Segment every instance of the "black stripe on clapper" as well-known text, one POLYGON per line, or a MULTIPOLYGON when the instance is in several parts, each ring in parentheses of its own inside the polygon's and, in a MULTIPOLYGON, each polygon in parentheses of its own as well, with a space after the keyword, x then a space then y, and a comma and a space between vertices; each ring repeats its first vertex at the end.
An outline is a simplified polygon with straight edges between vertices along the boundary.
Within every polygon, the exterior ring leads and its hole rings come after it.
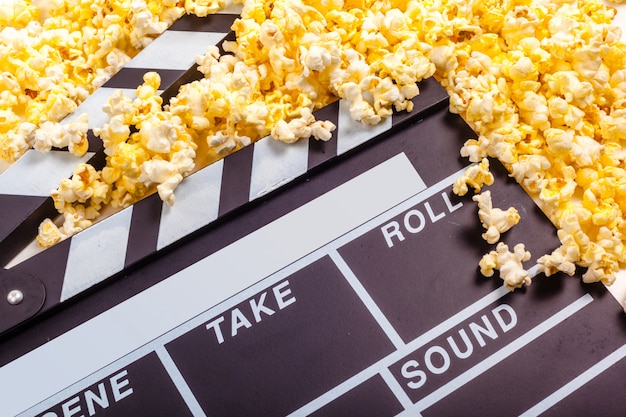
MULTIPOLYGON (((87 132, 87 137, 89 145, 88 150, 88 152, 98 153, 99 152, 104 148, 103 142, 101 138, 95 136, 95 135, 91 129, 90 128, 87 132)), ((95 166, 91 161, 92 160, 96 160, 95 155, 88 162, 95 166)))
POLYGON ((125 268, 153 253, 157 250, 157 243, 163 203, 156 193, 145 198, 134 204, 132 214, 129 232, 127 249, 125 263, 125 268))
POLYGON ((203 17, 198 17, 194 15, 185 15, 172 24, 168 30, 181 31, 204 32, 220 32, 227 33, 231 31, 231 27, 235 20, 241 16, 232 14, 217 13, 203 17))
POLYGON ((32 257, 28 261, 17 264, 11 270, 22 273, 29 274, 41 280, 44 284, 46 291, 46 297, 42 309, 36 314, 40 314, 59 304, 65 275, 71 242, 71 238, 64 240, 32 257))
POLYGON ((8 195, 0 194, 0 215, 2 219, 0 222, 0 263, 4 264, 8 262, 22 250, 34 237, 42 218, 54 216, 57 212, 51 198, 47 197, 20 195, 8 195))
POLYGON ((224 158, 222 176, 218 216, 219 217, 247 203, 249 199, 251 180, 254 143, 224 158))

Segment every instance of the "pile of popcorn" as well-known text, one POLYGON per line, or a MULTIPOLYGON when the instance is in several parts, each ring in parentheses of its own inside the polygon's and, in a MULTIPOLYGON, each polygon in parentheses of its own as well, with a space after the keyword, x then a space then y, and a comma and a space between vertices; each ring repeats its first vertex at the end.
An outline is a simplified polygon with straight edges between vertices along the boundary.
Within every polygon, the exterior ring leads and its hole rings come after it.
POLYGON ((62 126, 57 123, 69 114, 97 88, 105 82, 154 38, 184 13, 184 9, 171 0, 134 0, 130 1, 88 0, 0 0, 0 159, 11 162, 17 160, 29 149, 48 150, 53 146, 68 147, 71 152, 80 156, 86 152, 88 144, 86 138, 87 122, 83 119, 62 126))
MULTIPOLYGON (((621 41, 621 29, 613 24, 614 10, 594 1, 530 1, 508 2, 482 1, 457 3, 461 12, 429 32, 433 48, 430 57, 437 66, 437 75, 450 94, 450 110, 461 114, 479 135, 477 140, 468 140, 460 151, 473 162, 480 163, 487 157, 497 158, 505 165, 513 177, 536 199, 557 228, 561 246, 553 252, 538 259, 540 270, 549 275, 560 271, 573 276, 576 265, 586 268, 583 281, 611 284, 619 267, 626 259, 623 236, 626 204, 626 171, 623 167, 625 155, 621 142, 626 139, 626 46, 621 41)), ((516 245, 513 254, 501 243, 481 260, 481 271, 488 276, 498 269, 508 288, 515 288, 531 282, 520 263, 531 258, 523 247, 516 245)), ((477 175, 471 172, 467 179, 476 181, 477 175)), ((475 190, 481 191, 479 175, 475 190)))
POLYGON ((217 46, 209 46, 206 55, 197 58, 198 68, 204 77, 181 87, 177 95, 164 106, 157 92, 161 80, 156 73, 147 73, 133 100, 119 93, 113 95, 103 110, 109 117, 108 123, 92 131, 103 140, 107 166, 97 171, 87 164, 80 164, 71 178, 64 180, 52 194, 56 208, 63 216, 62 224, 47 218, 41 225, 38 240, 41 246, 48 247, 90 225, 99 215, 103 206, 125 207, 156 190, 165 203, 174 204, 174 191, 183 178, 195 170, 197 161, 207 164, 268 135, 288 143, 310 137, 327 141, 335 127, 330 121, 316 121, 312 112, 342 97, 349 101, 351 114, 355 119, 373 126, 396 111, 412 110, 412 98, 420 93, 416 83, 434 74, 435 67, 426 56, 427 46, 410 37, 401 11, 387 11, 387 5, 372 2, 371 7, 349 8, 340 3, 307 5, 300 1, 257 1, 244 2, 241 16, 232 26, 238 40, 221 45, 227 53, 221 55, 217 46), (198 148, 207 149, 197 156, 198 148))
MULTIPOLYGON (((104 205, 126 207, 156 189, 163 201, 174 204, 174 189, 199 161, 210 162, 268 135, 288 143, 307 137, 329 140, 334 124, 314 119, 313 111, 341 97, 348 102, 353 119, 373 126, 396 111, 412 111, 411 99, 420 93, 415 83, 434 75, 449 92, 451 111, 460 114, 479 135, 464 144, 461 154, 475 163, 455 185, 456 193, 478 192, 493 181, 486 158, 498 158, 531 196, 535 197, 558 230, 561 246, 538 261, 547 276, 560 271, 573 275, 576 265, 586 268, 583 281, 612 283, 621 263, 626 261, 623 241, 626 186, 622 140, 626 140, 626 48, 619 28, 612 24, 615 10, 595 0, 244 0, 242 15, 233 25, 237 41, 224 44, 225 55, 213 46, 197 61, 204 78, 183 86, 165 107, 157 93, 160 81, 155 73, 146 74, 134 100, 115 93, 104 110, 110 121, 93 132, 103 140, 108 164, 100 171, 84 163, 52 193, 57 209, 63 214, 62 225, 47 219, 40 227, 39 242, 46 247, 91 225, 104 205)), ((84 153, 85 119, 59 127, 55 124, 144 45, 184 12, 205 16, 225 6, 219 1, 81 1, 69 8, 65 0, 56 0, 46 5, 14 0, 14 8, 0 6, 2 69, 0 73, 0 158, 14 160, 30 147, 70 146, 77 154, 84 153), (47 144, 42 131, 55 129, 64 142, 47 144)), ((497 271, 511 290, 531 282, 521 263, 531 258, 521 242, 511 251, 498 239, 520 219, 515 209, 493 209, 488 191, 475 195, 485 240, 498 246, 480 261, 485 276, 497 271)))

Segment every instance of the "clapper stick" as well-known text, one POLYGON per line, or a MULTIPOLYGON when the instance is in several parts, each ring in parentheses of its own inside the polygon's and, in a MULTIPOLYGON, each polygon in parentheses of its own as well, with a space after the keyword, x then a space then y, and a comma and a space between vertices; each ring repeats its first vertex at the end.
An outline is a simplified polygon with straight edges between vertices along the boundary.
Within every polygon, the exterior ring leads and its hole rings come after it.
MULTIPOLYGON (((223 41, 232 39, 234 35, 230 28, 240 12, 235 6, 231 13, 225 12, 202 18, 191 15, 183 16, 135 57, 130 62, 79 106, 77 110, 62 122, 70 122, 83 113, 89 114, 89 148, 85 156, 78 158, 70 154, 67 149, 54 149, 45 155, 31 149, 18 161, 0 174, 0 263, 6 264, 36 237, 39 224, 46 218, 58 215, 49 192, 57 187, 60 180, 69 176, 77 164, 86 162, 99 169, 106 164, 102 141, 93 135, 92 128, 101 126, 108 121, 102 107, 115 90, 122 89, 128 95, 134 95, 134 91, 143 81, 143 75, 150 70, 159 73, 161 80, 161 96, 166 104, 176 93, 181 85, 202 77, 195 63, 195 56, 205 54, 208 45, 220 45, 223 41)), ((0 269, 0 293, 6 296, 6 303, 0 302, 0 331, 31 317, 44 307, 48 308, 52 304, 47 296, 56 294, 58 289, 50 279, 41 280, 39 276, 55 276, 56 270, 46 270, 49 263, 44 261, 40 274, 24 274, 12 269, 0 269)), ((43 256, 56 256, 56 249, 43 256)))
MULTIPOLYGON (((155 193, 101 221, 87 229, 2 272, 6 275, 19 274, 39 280, 45 289, 44 299, 38 301, 42 306, 29 317, 13 314, 19 304, 8 306, 5 314, 0 315, 0 334, 29 319, 39 315, 86 291, 121 272, 126 268, 156 253, 189 235, 207 226, 228 213, 260 198, 333 160, 338 159, 368 142, 387 135, 402 126, 417 122, 429 112, 447 105, 448 95, 435 79, 431 78, 419 83, 420 94, 413 99, 414 107, 413 112, 398 112, 376 126, 367 126, 352 120, 347 102, 339 100, 314 113, 318 120, 331 120, 337 128, 328 142, 304 139, 294 144, 286 144, 268 136, 190 175, 176 190, 176 204, 171 208, 161 201, 155 193)), ((7 297, 13 288, 1 288, 0 300, 7 297)), ((24 294, 22 303, 29 303, 28 294, 24 294)))
POLYGON ((107 116, 101 109, 115 90, 121 89, 129 96, 133 96, 136 88, 143 83, 143 75, 151 70, 159 73, 161 80, 161 96, 166 104, 176 93, 181 85, 202 77, 195 63, 195 57, 206 53, 207 45, 218 45, 234 36, 230 29, 238 14, 214 14, 203 19, 189 14, 182 17, 136 56, 130 62, 79 106, 76 111, 65 119, 63 123, 72 121, 85 112, 89 115, 89 150, 84 157, 78 158, 70 154, 67 149, 55 149, 44 155, 32 149, 0 176, 0 263, 5 264, 17 255, 21 249, 34 239, 38 226, 44 219, 58 214, 49 195, 58 185, 61 179, 69 177, 77 164, 87 162, 97 168, 103 167, 105 162, 102 141, 94 136, 91 130, 108 122, 107 116))

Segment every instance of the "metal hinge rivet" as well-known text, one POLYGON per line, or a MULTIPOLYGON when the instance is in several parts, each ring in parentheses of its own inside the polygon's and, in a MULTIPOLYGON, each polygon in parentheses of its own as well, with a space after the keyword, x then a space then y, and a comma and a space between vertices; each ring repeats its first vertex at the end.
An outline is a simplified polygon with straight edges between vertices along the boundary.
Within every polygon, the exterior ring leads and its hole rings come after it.
POLYGON ((22 291, 15 289, 9 292, 7 296, 7 300, 9 304, 13 305, 17 305, 21 303, 23 301, 24 295, 22 291))

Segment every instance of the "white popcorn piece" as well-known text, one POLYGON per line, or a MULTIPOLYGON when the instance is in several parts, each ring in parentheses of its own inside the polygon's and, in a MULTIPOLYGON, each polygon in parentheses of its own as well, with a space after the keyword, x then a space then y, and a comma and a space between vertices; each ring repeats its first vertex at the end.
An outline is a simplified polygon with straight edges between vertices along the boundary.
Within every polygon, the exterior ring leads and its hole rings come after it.
POLYGON ((575 273, 576 267, 575 262, 579 261, 580 255, 579 248, 572 235, 564 234, 561 230, 559 236, 561 240, 561 246, 549 254, 541 256, 537 261, 540 266, 540 271, 544 273, 547 276, 552 275, 559 271, 563 272, 571 276, 575 273))
POLYGON ((174 205, 175 199, 174 191, 183 179, 183 175, 177 174, 170 177, 165 181, 157 186, 157 189, 160 199, 165 202, 170 206, 174 205))
POLYGON ((8 132, 6 136, 0 136, 0 158, 4 160, 12 162, 16 160, 28 150, 32 147, 35 139, 35 133, 38 127, 34 124, 29 122, 23 122, 18 124, 16 128, 8 132))
POLYGON ((493 208, 491 194, 492 193, 488 190, 472 197, 478 203, 478 214, 481 222, 486 231, 482 236, 489 244, 494 244, 500 240, 501 234, 509 230, 520 221, 520 216, 517 210, 513 207, 503 210, 499 208, 493 208))
POLYGON ((313 136, 317 139, 324 140, 329 140, 336 127, 332 122, 326 121, 317 121, 309 109, 302 109, 300 117, 293 119, 289 122, 279 121, 272 131, 272 136, 277 139, 287 143, 293 143, 300 139, 305 139, 313 136))
POLYGON ((530 252, 526 251, 524 244, 520 243, 515 246, 513 252, 510 252, 508 246, 502 242, 499 242, 495 251, 492 251, 482 257, 479 263, 482 274, 487 277, 493 276, 495 270, 499 270, 501 279, 503 280, 505 287, 511 291, 524 285, 531 285, 531 280, 528 271, 525 270, 522 263, 529 260, 531 256, 530 252))
POLYGON ((489 170, 489 161, 487 158, 483 158, 480 163, 472 165, 466 169, 462 176, 456 179, 453 185, 453 192, 458 195, 461 196, 465 195, 471 186, 473 188, 475 193, 480 192, 483 185, 492 185, 494 181, 493 175, 489 170))
POLYGON ((76 120, 66 124, 55 123, 48 121, 44 122, 34 133, 33 148, 41 152, 48 152, 52 147, 63 148, 67 147, 70 152, 78 157, 82 156, 87 152, 88 146, 87 132, 88 130, 88 114, 84 113, 79 116, 76 120))
POLYGON ((170 121, 159 118, 158 114, 152 114, 140 124, 139 138, 146 149, 152 152, 164 154, 169 153, 173 144, 177 139, 177 132, 174 124, 170 121))
POLYGON ((205 17, 209 15, 217 12, 221 10, 225 7, 226 3, 224 0, 185 0, 184 5, 186 11, 199 17, 205 17))
POLYGON ((51 247, 61 241, 68 236, 62 232, 51 219, 47 218, 40 224, 38 230, 37 241, 40 247, 45 248, 51 247))
POLYGON ((545 178, 546 172, 552 165, 549 159, 543 155, 524 155, 519 158, 517 162, 513 163, 511 169, 511 175, 515 178, 517 182, 524 186, 524 188, 533 193, 537 192, 543 188, 547 182, 545 178))

